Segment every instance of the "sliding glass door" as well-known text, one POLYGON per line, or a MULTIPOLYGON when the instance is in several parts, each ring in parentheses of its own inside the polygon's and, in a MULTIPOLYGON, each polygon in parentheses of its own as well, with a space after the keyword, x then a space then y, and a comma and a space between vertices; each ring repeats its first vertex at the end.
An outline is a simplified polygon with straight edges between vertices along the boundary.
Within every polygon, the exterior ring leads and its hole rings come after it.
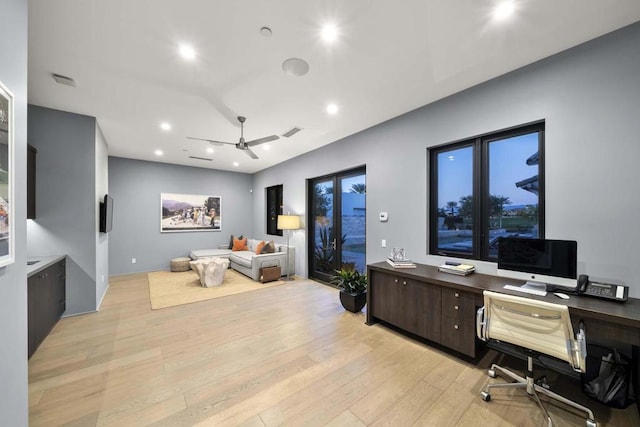
POLYGON ((351 170, 309 180, 308 186, 309 202, 309 252, 308 256, 310 277, 323 281, 329 282, 337 269, 351 268, 366 272, 366 172, 364 168, 351 170))

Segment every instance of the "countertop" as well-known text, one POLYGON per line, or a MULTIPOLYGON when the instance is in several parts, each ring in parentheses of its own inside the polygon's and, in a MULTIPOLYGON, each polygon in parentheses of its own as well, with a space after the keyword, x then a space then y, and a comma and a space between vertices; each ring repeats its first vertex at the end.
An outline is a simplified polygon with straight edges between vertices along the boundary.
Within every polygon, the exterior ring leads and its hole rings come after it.
POLYGON ((66 255, 52 255, 50 256, 40 256, 28 257, 27 262, 35 261, 39 261, 31 265, 27 265, 27 277, 30 277, 52 265, 66 258, 66 255))

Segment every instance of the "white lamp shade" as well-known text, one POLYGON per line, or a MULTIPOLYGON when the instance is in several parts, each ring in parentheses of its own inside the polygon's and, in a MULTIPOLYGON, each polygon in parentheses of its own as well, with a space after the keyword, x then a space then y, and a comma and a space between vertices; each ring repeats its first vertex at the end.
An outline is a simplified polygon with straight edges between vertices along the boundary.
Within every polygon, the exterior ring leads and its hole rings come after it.
POLYGON ((279 215, 277 218, 277 229, 284 230, 296 230, 300 228, 300 220, 299 216, 293 215, 279 215))

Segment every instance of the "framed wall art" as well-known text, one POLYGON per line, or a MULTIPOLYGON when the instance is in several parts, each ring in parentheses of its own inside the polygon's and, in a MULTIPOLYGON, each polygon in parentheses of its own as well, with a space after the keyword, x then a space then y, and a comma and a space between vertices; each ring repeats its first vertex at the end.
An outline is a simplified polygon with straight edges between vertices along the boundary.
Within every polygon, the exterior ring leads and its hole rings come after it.
POLYGON ((161 232, 213 231, 222 231, 221 201, 221 197, 217 196, 185 194, 167 193, 161 193, 161 232))
POLYGON ((14 262, 14 242, 15 238, 14 231, 14 181, 14 141, 15 137, 14 132, 14 97, 11 91, 0 81, 0 267, 5 266, 14 262))

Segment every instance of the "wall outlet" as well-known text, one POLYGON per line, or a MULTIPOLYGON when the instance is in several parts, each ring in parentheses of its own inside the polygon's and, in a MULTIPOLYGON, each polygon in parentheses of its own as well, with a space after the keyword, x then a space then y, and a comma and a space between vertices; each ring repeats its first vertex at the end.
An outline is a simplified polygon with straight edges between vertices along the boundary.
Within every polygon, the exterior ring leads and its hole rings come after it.
POLYGON ((135 264, 137 262, 136 258, 132 258, 131 261, 132 264, 135 264))
POLYGON ((381 246, 382 248, 386 248, 386 239, 382 239, 381 242, 381 246))

